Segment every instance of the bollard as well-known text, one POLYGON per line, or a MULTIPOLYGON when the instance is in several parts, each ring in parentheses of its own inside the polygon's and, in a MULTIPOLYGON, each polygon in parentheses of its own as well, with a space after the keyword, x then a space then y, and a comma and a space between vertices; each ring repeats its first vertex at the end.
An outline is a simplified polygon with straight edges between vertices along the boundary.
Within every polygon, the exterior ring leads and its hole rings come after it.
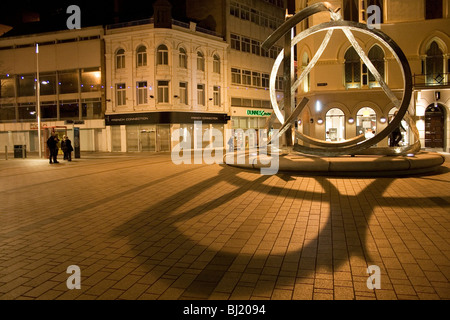
POLYGON ((9 147, 5 146, 5 160, 8 160, 8 148, 9 147))

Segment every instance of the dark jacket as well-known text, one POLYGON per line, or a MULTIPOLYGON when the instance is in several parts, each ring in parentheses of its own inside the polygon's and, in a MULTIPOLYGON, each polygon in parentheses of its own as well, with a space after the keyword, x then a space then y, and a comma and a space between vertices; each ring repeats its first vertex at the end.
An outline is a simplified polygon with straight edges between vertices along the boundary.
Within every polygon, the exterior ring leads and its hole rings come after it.
POLYGON ((53 149, 57 148, 57 141, 55 137, 53 136, 51 136, 47 141, 47 145, 49 149, 53 149))
POLYGON ((74 149, 73 149, 71 141, 68 139, 66 139, 65 142, 65 148, 66 152, 73 152, 74 149))

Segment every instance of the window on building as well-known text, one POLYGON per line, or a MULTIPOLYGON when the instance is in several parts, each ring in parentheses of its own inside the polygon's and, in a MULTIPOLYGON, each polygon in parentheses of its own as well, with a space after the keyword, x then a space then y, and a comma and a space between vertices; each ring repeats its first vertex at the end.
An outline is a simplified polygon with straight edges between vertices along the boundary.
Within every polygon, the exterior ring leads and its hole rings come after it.
POLYGON ((0 80, 0 98, 10 98, 15 97, 15 85, 14 87, 15 78, 10 76, 5 76, 7 77, 2 77, 0 80))
POLYGON ((261 73, 257 72, 252 72, 252 85, 257 87, 261 87, 261 73))
POLYGON ((144 46, 139 46, 137 49, 137 67, 140 67, 147 66, 147 48, 144 46))
POLYGON ((261 49, 260 42, 255 40, 252 40, 251 42, 252 54, 254 54, 259 56, 261 53, 261 49))
POLYGON ((73 101, 67 100, 69 101, 61 101, 59 106, 60 110, 60 119, 62 120, 66 120, 79 119, 80 117, 80 108, 77 100, 71 100, 73 101))
POLYGON ((270 75, 268 74, 262 74, 262 79, 261 77, 262 81, 261 86, 264 88, 269 88, 270 86, 270 75))
POLYGON ((278 57, 280 51, 279 50, 277 47, 273 47, 269 49, 269 54, 270 58, 275 59, 278 57))
POLYGON ((148 97, 147 93, 148 93, 147 81, 141 81, 137 82, 137 104, 139 105, 143 105, 148 104, 148 97))
POLYGON ((117 50, 115 59, 116 63, 116 69, 124 69, 125 67, 125 51, 124 49, 120 49, 118 50, 117 50))
POLYGON ((241 18, 242 20, 246 20, 249 21, 250 19, 250 8, 246 6, 243 6, 242 4, 240 12, 241 14, 241 18))
POLYGON ((426 80, 427 84, 439 84, 443 81, 444 63, 444 58, 443 51, 439 47, 438 43, 435 41, 433 41, 430 46, 427 52, 426 63, 425 62, 426 70, 426 80))
POLYGON ((29 75, 19 75, 18 77, 17 84, 18 96, 20 97, 33 96, 36 94, 35 91, 36 79, 35 75, 27 74, 29 75))
POLYGON ((188 83, 184 82, 180 82, 179 85, 179 93, 180 103, 186 105, 188 104, 188 83))
POLYGON ((326 117, 326 140, 336 142, 345 140, 345 116, 343 111, 337 108, 333 108, 327 112, 326 117))
POLYGON ((243 70, 242 73, 242 83, 243 85, 247 85, 251 86, 252 84, 252 75, 251 71, 245 70, 243 70))
POLYGON ((350 21, 359 22, 359 12, 358 7, 359 9, 358 1, 360 0, 345 0, 347 1, 343 1, 344 7, 344 20, 350 21))
MULTIPOLYGON (((41 113, 41 118, 43 119, 50 120, 57 120, 57 103, 54 101, 45 101, 40 104, 41 109, 40 111, 41 113)), ((74 113, 74 118, 79 118, 78 109, 79 108, 77 108, 74 113)), ((64 114, 60 117, 64 119, 64 114)))
POLYGON ((242 104, 242 100, 243 99, 239 98, 232 97, 231 100, 231 106, 236 107, 240 107, 242 104))
POLYGON ((443 1, 441 0, 426 0, 425 2, 426 10, 426 14, 425 12, 426 19, 439 19, 443 18, 443 1))
POLYGON ((158 92, 157 101, 159 103, 169 103, 169 81, 158 81, 157 84, 157 94, 158 92))
POLYGON ((0 122, 7 121, 12 121, 16 120, 16 108, 12 105, 2 105, 4 104, 0 105, 0 122))
POLYGON ((213 72, 219 74, 221 73, 220 62, 220 57, 218 55, 214 55, 213 58, 213 72))
POLYGON ((281 91, 285 90, 284 89, 284 81, 282 76, 278 76, 276 79, 276 90, 281 91))
POLYGON ((242 40, 241 47, 241 51, 244 52, 250 53, 251 51, 251 42, 249 38, 243 37, 242 40))
POLYGON ((198 51, 200 52, 197 52, 197 70, 200 71, 205 71, 205 58, 202 52, 198 51))
POLYGON ((366 138, 368 139, 373 137, 373 135, 376 135, 377 125, 377 117, 376 113, 372 108, 368 107, 363 107, 365 108, 360 109, 358 113, 357 114, 357 136, 362 135, 360 134, 365 134, 366 138))
POLYGON ((269 51, 262 48, 260 50, 260 55, 263 57, 269 57, 269 51))
POLYGON ((234 84, 241 84, 241 70, 239 69, 233 68, 232 67, 231 72, 232 77, 231 77, 233 85, 234 84))
POLYGON ((258 25, 260 24, 259 13, 259 12, 253 9, 251 9, 251 22, 252 22, 258 25))
POLYGON ((197 99, 198 105, 204 106, 205 104, 206 99, 205 92, 205 85, 203 84, 198 84, 197 87, 197 99))
POLYGON ((81 75, 81 79, 82 85, 81 83, 82 92, 93 92, 100 91, 101 89, 101 72, 99 68, 94 68, 92 69, 86 69, 82 70, 81 75))
POLYGON ((35 120, 36 118, 36 107, 34 102, 32 103, 19 103, 18 106, 18 112, 19 120, 35 120))
POLYGON ((58 88, 60 94, 63 94, 78 93, 79 91, 78 71, 63 71, 65 72, 58 73, 58 88))
POLYGON ((231 1, 230 4, 230 15, 234 16, 238 18, 240 18, 240 13, 239 4, 233 1, 231 1))
POLYGON ((355 49, 352 47, 347 50, 345 57, 345 81, 347 89, 352 88, 361 88, 361 65, 360 58, 355 49))
POLYGON ((179 67, 185 69, 187 69, 187 54, 185 49, 184 48, 180 48, 179 51, 179 67))
MULTIPOLYGON (((368 57, 380 75, 383 80, 385 79, 385 68, 384 53, 382 49, 378 46, 376 44, 369 52, 368 57)), ((376 87, 380 87, 380 85, 373 74, 369 72, 369 87, 371 88, 376 87)))
POLYGON ((96 98, 92 99, 84 99, 81 106, 82 108, 82 118, 85 119, 101 119, 102 117, 102 103, 100 98, 96 98))
POLYGON ((214 86, 213 89, 213 102, 214 106, 219 106, 221 105, 221 101, 220 88, 219 86, 214 86))
POLYGON ((167 65, 169 64, 168 57, 168 49, 166 45, 160 45, 157 49, 157 64, 160 65, 167 65))
POLYGON ((233 34, 230 35, 231 43, 231 47, 232 49, 240 51, 241 49, 241 37, 237 35, 233 34))
POLYGON ((119 83, 121 84, 116 84, 116 105, 118 106, 122 106, 126 105, 126 84, 124 83, 119 83))

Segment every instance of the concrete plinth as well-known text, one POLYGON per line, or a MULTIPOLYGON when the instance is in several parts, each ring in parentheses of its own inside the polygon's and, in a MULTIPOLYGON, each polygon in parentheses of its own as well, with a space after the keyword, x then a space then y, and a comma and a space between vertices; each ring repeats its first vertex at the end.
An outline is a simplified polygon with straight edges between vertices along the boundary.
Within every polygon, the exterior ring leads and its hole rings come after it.
POLYGON ((422 152, 418 154, 409 156, 382 156, 370 155, 331 157, 324 157, 308 156, 294 153, 288 154, 265 155, 261 156, 254 154, 236 154, 228 155, 225 159, 225 163, 228 165, 242 168, 259 170, 270 166, 266 164, 270 162, 273 168, 273 161, 279 161, 279 172, 292 172, 311 175, 360 176, 383 176, 410 175, 428 173, 435 171, 444 164, 446 158, 442 155, 437 153, 422 152))

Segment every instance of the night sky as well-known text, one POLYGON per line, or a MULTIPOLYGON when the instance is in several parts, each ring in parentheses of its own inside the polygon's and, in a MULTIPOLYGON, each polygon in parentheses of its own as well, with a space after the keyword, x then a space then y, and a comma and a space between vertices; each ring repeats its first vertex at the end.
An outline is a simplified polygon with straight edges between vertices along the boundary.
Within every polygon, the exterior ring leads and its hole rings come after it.
MULTIPOLYGON (((153 4, 156 0, 118 0, 120 10, 116 14, 114 8, 115 0, 105 0, 101 1, 93 0, 70 0, 48 1, 23 0, 21 1, 3 1, 0 10, 0 23, 15 27, 15 34, 27 33, 27 29, 37 28, 35 23, 34 26, 27 25, 23 25, 23 16, 27 13, 38 13, 40 18, 40 26, 37 31, 42 31, 61 30, 66 28, 66 21, 70 15, 65 12, 70 5, 78 5, 81 10, 82 27, 101 25, 151 18, 153 15, 153 4)), ((173 6, 173 18, 177 20, 185 21, 185 0, 169 0, 173 6)))

